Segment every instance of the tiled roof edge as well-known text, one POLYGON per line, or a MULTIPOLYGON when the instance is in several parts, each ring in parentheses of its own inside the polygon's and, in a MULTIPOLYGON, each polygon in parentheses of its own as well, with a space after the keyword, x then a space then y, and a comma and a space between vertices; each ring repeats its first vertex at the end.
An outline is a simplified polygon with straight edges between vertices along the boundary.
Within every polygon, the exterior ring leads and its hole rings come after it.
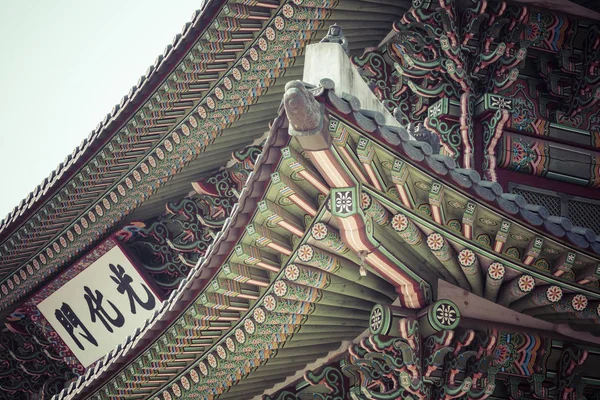
POLYGON ((400 148, 407 157, 423 166, 443 179, 449 181, 479 197, 495 207, 512 216, 516 216, 527 224, 538 228, 542 228, 549 234, 557 238, 562 239, 584 250, 589 250, 600 256, 600 236, 590 229, 585 227, 575 226, 569 218, 551 215, 545 207, 528 203, 521 195, 508 193, 504 193, 500 183, 484 180, 476 170, 460 168, 452 158, 445 155, 433 154, 431 147, 428 143, 411 139, 410 135, 406 129, 385 125, 385 119, 379 112, 361 109, 359 99, 354 96, 346 94, 341 98, 334 93, 334 81, 327 79, 322 79, 319 88, 313 91, 315 96, 327 101, 333 108, 342 114, 351 116, 359 127, 369 133, 377 133, 389 144, 400 148))
POLYGON ((66 183, 84 166, 88 163, 99 150, 127 123, 186 54, 212 20, 225 0, 204 0, 200 9, 194 12, 190 21, 183 26, 182 30, 156 59, 153 65, 149 66, 146 72, 121 100, 98 124, 73 152, 66 157, 52 172, 23 199, 0 222, 0 243, 10 236, 19 227, 36 211, 42 206, 66 183))
MULTIPOLYGON (((110 352, 83 375, 69 384, 59 393, 51 398, 54 400, 71 399, 78 395, 75 391, 80 391, 104 379, 102 375, 119 361, 129 362, 142 353, 133 355, 128 352, 137 345, 143 336, 161 323, 168 325, 180 316, 187 306, 178 311, 174 307, 181 307, 183 295, 193 296, 189 304, 193 303, 193 298, 199 294, 210 280, 200 275, 216 263, 212 257, 222 253, 222 246, 232 243, 237 243, 238 236, 232 237, 232 231, 241 226, 245 226, 249 221, 240 221, 240 214, 250 218, 252 214, 247 208, 255 206, 255 202, 250 201, 259 195, 254 189, 254 185, 260 183, 264 178, 260 172, 265 167, 272 166, 271 151, 279 149, 280 136, 276 133, 285 125, 287 120, 284 109, 280 106, 279 115, 272 123, 269 136, 261 154, 256 162, 254 171, 250 174, 243 189, 240 194, 239 201, 234 207, 230 216, 207 250, 205 254, 187 276, 155 312, 151 318, 147 319, 143 326, 136 329, 125 341, 110 352), (201 287, 195 288, 191 286, 204 279, 206 284, 201 287)), ((217 274, 219 270, 220 264, 212 267, 217 274)))

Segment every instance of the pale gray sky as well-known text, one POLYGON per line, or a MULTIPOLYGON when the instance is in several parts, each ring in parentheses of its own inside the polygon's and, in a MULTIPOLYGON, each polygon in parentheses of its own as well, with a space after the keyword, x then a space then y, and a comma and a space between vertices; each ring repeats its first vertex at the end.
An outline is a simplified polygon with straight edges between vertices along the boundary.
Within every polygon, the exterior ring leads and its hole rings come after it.
POLYGON ((89 133, 138 80, 190 18, 195 10, 200 8, 203 0, 120 0, 25 0, 0 0, 0 220, 48 175, 89 133))

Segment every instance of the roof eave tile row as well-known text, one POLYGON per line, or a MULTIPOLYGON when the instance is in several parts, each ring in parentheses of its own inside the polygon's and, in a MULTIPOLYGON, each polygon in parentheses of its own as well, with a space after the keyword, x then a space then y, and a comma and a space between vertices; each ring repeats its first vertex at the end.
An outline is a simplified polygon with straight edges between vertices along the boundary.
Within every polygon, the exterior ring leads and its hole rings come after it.
MULTIPOLYGON (((231 214, 215 237, 212 244, 207 249, 205 256, 201 258, 186 278, 181 281, 179 285, 145 323, 139 327, 119 345, 76 380, 72 382, 51 400, 71 399, 89 395, 108 379, 126 363, 140 354, 154 338, 158 337, 157 331, 163 331, 175 321, 184 310, 188 308, 219 270, 224 258, 237 242, 251 218, 258 202, 262 197, 267 184, 260 184, 267 181, 278 158, 275 154, 286 141, 280 135, 269 135, 261 154, 257 160, 254 171, 250 174, 243 189, 240 194, 239 201, 233 208, 231 214)), ((285 115, 280 115, 272 125, 271 131, 277 131, 287 120, 285 115)))
MULTIPOLYGON (((400 148, 407 157, 443 178, 449 178, 453 184, 476 195, 503 212, 518 217, 527 224, 538 227, 542 227, 553 236, 560 238, 567 238, 573 244, 584 249, 590 248, 600 255, 597 237, 591 234, 584 228, 573 226, 568 219, 549 215, 548 211, 543 207, 526 203, 522 196, 504 193, 498 183, 482 180, 477 172, 471 169, 457 168, 456 163, 448 156, 433 154, 429 144, 412 139, 405 129, 386 125, 382 115, 372 111, 360 109, 360 103, 357 98, 351 96, 339 97, 333 92, 333 81, 323 80, 320 87, 314 90, 315 96, 324 100, 338 112, 352 119, 364 131, 383 138, 388 144, 400 148)), ((234 209, 232 215, 213 243, 206 255, 165 302, 159 311, 120 346, 111 352, 92 369, 56 396, 53 400, 60 400, 91 393, 103 381, 145 347, 145 343, 141 341, 148 332, 161 330, 170 325, 204 287, 208 279, 219 267, 231 244, 239 238, 236 232, 247 223, 254 210, 256 199, 262 195, 260 182, 270 173, 269 164, 275 161, 270 160, 275 141, 281 138, 271 134, 264 150, 240 197, 240 202, 234 209)), ((273 125, 271 132, 278 129, 285 121, 284 110, 280 107, 280 115, 273 125)))
POLYGON ((316 96, 323 96, 339 113, 352 117, 358 126, 366 132, 376 134, 382 138, 390 145, 401 148, 406 156, 433 172, 437 175, 484 200, 494 207, 509 215, 518 217, 527 224, 538 228, 542 228, 548 233, 556 238, 565 240, 574 245, 584 250, 589 250, 600 256, 600 235, 596 235, 591 229, 574 225, 569 218, 550 215, 549 211, 543 206, 528 203, 521 195, 508 193, 504 193, 502 187, 499 183, 482 179, 479 173, 474 169, 460 168, 450 156, 433 154, 431 146, 427 143, 412 139, 409 133, 403 128, 385 125, 385 120, 382 114, 376 111, 360 109, 360 102, 358 98, 347 94, 342 99, 333 92, 334 82, 328 79, 324 79, 316 96))
MULTIPOLYGON (((324 21, 310 18, 327 18, 330 14, 304 7, 295 7, 285 1, 281 6, 273 0, 253 1, 250 9, 244 5, 229 4, 225 7, 205 7, 204 15, 211 10, 218 10, 218 15, 247 10, 249 19, 267 21, 259 38, 244 36, 243 41, 217 43, 206 39, 215 23, 213 14, 207 17, 211 22, 197 41, 203 41, 199 45, 208 52, 220 53, 224 50, 237 55, 228 61, 226 77, 219 72, 208 72, 209 80, 217 83, 206 92, 194 92, 194 101, 178 93, 177 73, 188 68, 188 61, 197 53, 198 45, 187 52, 185 58, 169 76, 169 81, 160 86, 144 105, 93 159, 70 180, 68 185, 53 188, 54 196, 35 211, 26 224, 12 230, 11 236, 0 244, 1 279, 0 310, 12 305, 59 269, 79 255, 150 196, 190 162, 203 152, 252 105, 258 101, 295 60, 299 52, 286 52, 277 59, 262 56, 268 48, 277 50, 277 44, 272 48, 268 43, 282 41, 286 49, 296 48, 312 38, 324 21), (175 106, 182 120, 156 125, 157 114, 164 114, 164 107, 175 106), (301 40, 297 39, 298 31, 287 32, 284 28, 288 18, 293 28, 303 29, 301 40), (150 109, 148 120, 140 114, 146 113, 146 108, 150 109), (183 145, 179 152, 173 152, 175 145, 183 145), (272 79, 262 79, 266 73, 273 74, 272 79), (238 87, 244 87, 245 97, 240 95, 238 87), (194 106, 195 100, 200 100, 200 105, 194 106), (244 50, 243 57, 236 54, 244 50), (282 8, 275 13, 270 10, 282 8), (231 97, 224 98, 231 91, 231 97)), ((246 2, 244 0, 232 0, 228 3, 246 2)), ((204 79, 205 72, 201 72, 199 78, 204 79)))
POLYGON ((149 66, 146 72, 121 100, 98 124, 73 152, 62 162, 0 222, 0 242, 2 242, 24 222, 60 188, 86 164, 96 153, 135 113, 145 101, 149 98, 164 79, 185 56, 193 44, 207 27, 215 12, 222 6, 223 0, 207 0, 202 3, 201 9, 194 12, 192 20, 184 25, 182 30, 156 59, 153 65, 149 66))

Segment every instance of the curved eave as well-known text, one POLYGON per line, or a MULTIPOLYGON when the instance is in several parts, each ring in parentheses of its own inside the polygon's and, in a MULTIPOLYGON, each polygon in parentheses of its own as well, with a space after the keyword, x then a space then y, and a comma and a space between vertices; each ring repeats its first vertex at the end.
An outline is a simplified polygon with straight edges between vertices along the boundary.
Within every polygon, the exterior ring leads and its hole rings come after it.
MULTIPOLYGON (((256 203, 263 197, 266 184, 280 157, 269 157, 273 153, 277 153, 283 143, 278 143, 282 138, 272 134, 263 148, 263 152, 257 161, 254 172, 249 176, 244 189, 240 194, 239 202, 234 208, 232 214, 228 219, 203 258, 164 303, 159 311, 131 336, 127 338, 125 346, 120 346, 98 362, 83 376, 74 383, 68 386, 55 400, 66 398, 66 396, 78 396, 68 398, 86 398, 104 382, 112 377, 138 355, 147 350, 149 346, 157 341, 160 334, 173 324, 192 304, 214 276, 220 269, 224 261, 240 238, 246 226, 250 221, 256 208, 256 203)), ((278 125, 284 117, 280 117, 278 125)))
MULTIPOLYGON (((206 358, 216 354, 218 345, 224 346, 227 338, 235 337, 234 331, 246 326, 245 321, 258 321, 256 315, 248 313, 258 307, 268 308, 266 300, 268 295, 286 296, 277 292, 275 283, 288 279, 287 275, 277 274, 271 277, 269 289, 260 290, 255 303, 249 305, 247 310, 207 348, 194 355, 189 365, 177 367, 173 373, 167 372, 166 381, 146 389, 140 387, 136 377, 148 372, 143 368, 144 362, 137 367, 136 361, 163 340, 164 346, 159 345, 157 351, 183 346, 176 341, 177 335, 186 335, 185 330, 176 330, 174 321, 181 321, 183 313, 189 312, 192 302, 197 301, 201 291, 212 287, 217 274, 223 274, 222 263, 232 260, 233 240, 248 244, 248 224, 260 214, 256 210, 256 201, 270 191, 284 187, 283 193, 292 194, 298 197, 285 204, 291 207, 300 207, 303 211, 303 198, 320 205, 307 213, 314 217, 305 220, 300 241, 290 239, 286 244, 291 252, 290 257, 278 257, 282 270, 290 262, 301 263, 305 261, 298 251, 300 244, 307 243, 304 235, 310 230, 313 242, 318 236, 318 232, 309 227, 317 221, 325 221, 334 232, 346 230, 344 220, 351 221, 353 215, 343 216, 329 214, 326 206, 331 200, 327 196, 321 201, 318 193, 332 193, 333 186, 343 189, 353 185, 373 197, 371 204, 381 204, 384 208, 365 206, 364 213, 375 219, 375 214, 387 211, 395 215, 402 214, 409 216, 412 222, 425 232, 437 232, 454 246, 466 246, 478 256, 484 251, 468 238, 460 238, 460 233, 452 233, 449 228, 435 220, 432 216, 416 210, 408 205, 401 205, 400 198, 374 188, 378 184, 366 178, 378 175, 369 173, 365 160, 370 155, 376 154, 382 158, 401 157, 412 169, 409 174, 433 181, 435 176, 448 186, 444 186, 447 196, 453 196, 449 191, 454 191, 465 199, 471 199, 484 206, 479 197, 486 199, 480 192, 470 194, 454 182, 451 186, 444 178, 453 167, 448 157, 432 157, 424 145, 412 140, 401 128, 379 125, 381 119, 371 111, 356 111, 356 102, 351 99, 341 99, 335 95, 330 84, 326 84, 319 93, 320 101, 327 104, 329 111, 328 123, 322 125, 329 127, 319 133, 336 138, 336 144, 323 151, 330 152, 329 161, 322 165, 318 162, 304 170, 305 174, 298 175, 292 185, 270 173, 286 164, 280 161, 280 153, 286 153, 284 157, 294 173, 298 173, 297 165, 306 165, 308 158, 314 161, 319 158, 311 146, 304 148, 306 154, 300 155, 305 142, 297 138, 291 142, 296 143, 295 150, 282 152, 280 147, 286 143, 287 123, 283 114, 274 122, 267 145, 240 199, 240 204, 204 262, 206 264, 195 269, 189 279, 183 281, 178 291, 174 292, 164 307, 163 311, 136 333, 123 347, 112 352, 96 367, 63 392, 59 398, 79 398, 92 395, 99 399, 116 395, 127 395, 142 396, 161 394, 164 399, 172 398, 184 386, 189 384, 194 371, 197 377, 199 363, 206 362, 206 358), (337 128, 342 125, 332 123, 336 118, 350 130, 351 141, 339 140, 337 128), (361 135, 374 141, 376 148, 374 152, 368 149, 369 143, 364 141, 362 149, 355 148, 361 135), (341 155, 343 147, 359 157, 353 161, 341 155), (445 165, 446 173, 436 163, 445 165), (99 392, 97 388, 103 388, 109 392, 99 392), (214 280, 207 286, 210 276, 214 280), (167 330, 174 333, 167 337, 167 330), (126 371, 133 367, 132 373, 126 371)), ((311 360, 323 357, 339 343, 334 339, 324 346, 322 340, 317 340, 318 345, 309 348, 310 357, 300 360, 296 351, 277 353, 278 349, 285 349, 288 342, 294 347, 294 333, 277 345, 266 340, 258 350, 270 350, 274 344, 275 354, 261 356, 259 361, 240 375, 238 367, 228 373, 230 367, 223 365, 214 367, 208 374, 212 381, 198 384, 207 398, 235 398, 240 395, 249 396, 262 393, 274 383, 285 379, 311 360), (265 372, 275 374, 272 380, 264 381, 265 372), (284 371, 277 368, 282 363, 288 365, 284 371), (208 389, 219 381, 213 392, 208 389)), ((521 290, 522 294, 519 298, 513 297, 517 277, 530 276, 543 287, 554 284, 566 288, 565 292, 584 292, 592 298, 600 298, 600 294, 596 288, 571 283, 552 275, 534 270, 500 252, 494 255, 491 250, 485 250, 486 254, 480 257, 480 262, 487 267, 485 257, 505 263, 507 271, 506 276, 512 278, 503 284, 495 294, 501 303, 520 308, 531 289, 521 290)), ((412 279, 417 279, 417 286, 426 287, 419 283, 414 269, 430 277, 436 273, 425 273, 433 264, 426 264, 434 258, 422 255, 421 264, 425 260, 425 267, 411 261, 408 254, 416 248, 407 245, 408 240, 389 241, 390 234, 394 238, 393 224, 386 223, 385 228, 389 234, 380 236, 385 241, 371 250, 385 255, 397 271, 412 279)), ((368 253, 364 261, 375 270, 366 275, 378 280, 378 273, 384 275, 391 269, 377 269, 382 263, 374 263, 368 253)), ((319 246, 345 248, 337 232, 319 246)), ((342 249, 348 261, 357 269, 359 261, 355 249, 348 253, 342 249)), ((407 302, 407 292, 396 285, 401 304, 407 302)), ((374 163, 371 168, 379 169, 379 176, 387 175, 384 164, 374 163)), ((513 219, 516 212, 511 213, 504 209, 502 218, 513 219)), ((376 226, 370 230, 373 237, 382 232, 382 228, 376 226)), ((151 366, 154 370, 167 371, 166 364, 151 366)), ((493 204, 488 208, 490 213, 500 213, 493 204)), ((385 288, 385 282, 380 279, 377 287, 385 288)), ((363 230, 354 240, 358 240, 368 230, 363 230)), ((521 224, 521 229, 531 229, 525 224, 521 224)), ((466 285, 465 290, 477 290, 466 285)), ((195 332, 190 332, 191 337, 197 337, 195 332)), ((345 242, 350 237, 345 232, 345 242)), ((327 296, 329 288, 322 291, 327 296)), ((590 338, 592 342, 597 343, 596 338, 590 338)), ((318 301, 306 299, 308 303, 318 301)), ((353 307, 346 303, 349 311, 353 307)), ((388 182, 395 180, 388 176, 388 182)), ((283 324, 280 329, 287 329, 283 324)))
POLYGON ((342 341, 353 339, 362 333, 367 325, 368 312, 376 301, 390 303, 396 295, 390 284, 376 275, 357 279, 359 269, 357 256, 346 252, 343 261, 324 262, 319 268, 310 260, 299 268, 307 279, 287 276, 287 266, 302 259, 298 249, 308 243, 327 257, 328 242, 317 244, 312 226, 320 221, 330 221, 324 202, 317 206, 321 193, 306 181, 281 189, 280 182, 291 182, 293 160, 282 161, 282 154, 296 154, 289 137, 285 115, 281 114, 272 125, 270 136, 230 218, 206 255, 172 294, 158 313, 123 344, 61 393, 56 399, 93 398, 103 399, 118 396, 135 398, 158 394, 168 399, 177 390, 188 390, 183 382, 189 383, 199 376, 201 363, 218 353, 218 347, 232 340, 238 351, 225 350, 228 355, 210 370, 209 377, 216 380, 214 385, 200 382, 195 390, 207 393, 215 390, 211 398, 239 398, 242 394, 246 397, 262 393, 275 383, 280 382, 307 364, 328 355, 329 351, 339 348, 342 341), (243 299, 237 291, 236 279, 222 265, 241 265, 256 272, 267 267, 254 264, 256 256, 276 270, 268 269, 268 286, 245 281, 249 286, 256 285, 256 298, 248 301, 247 310, 243 311, 203 348, 190 348, 194 341, 202 337, 202 328, 195 325, 199 319, 198 308, 206 294, 222 293, 214 287, 228 288, 227 302, 208 306, 221 317, 235 300, 243 299), (274 203, 291 190, 298 190, 297 194, 317 207, 304 218, 303 208, 293 201, 284 206, 289 216, 283 225, 272 224, 257 201, 262 200, 274 203), (284 249, 280 251, 254 236, 256 232, 271 232, 267 236, 284 249), (257 309, 273 316, 273 321, 264 324, 257 315, 257 309), (290 293, 278 291, 278 284, 289 285, 290 293), (244 329, 247 340, 240 341, 237 333, 244 329), (162 377, 160 382, 145 379, 158 374, 162 377), (286 177, 281 181, 272 174, 274 170, 286 177), (297 227, 287 231, 292 221, 297 221, 297 227), (283 305, 270 305, 268 297, 283 305), (290 311, 298 306, 309 311, 290 311), (346 327, 343 333, 338 332, 339 326, 346 327), (233 286, 226 286, 228 278, 233 286), (248 250, 251 259, 245 259, 248 250), (248 323, 256 327, 249 330, 248 323))
MULTIPOLYGON (((527 204, 519 195, 503 194, 499 185, 480 179, 475 171, 457 168, 449 156, 432 155, 428 144, 411 140, 406 130, 383 125, 383 118, 372 111, 355 110, 335 95, 327 82, 319 100, 331 111, 330 132, 335 138, 335 147, 350 170, 363 185, 363 191, 371 195, 380 206, 371 211, 373 220, 381 223, 373 229, 383 238, 393 231, 399 236, 390 248, 396 249, 399 259, 413 268, 429 269, 441 279, 446 280, 485 299, 550 322, 544 329, 570 334, 573 339, 599 343, 600 325, 600 289, 598 285, 600 260, 596 241, 589 242, 577 233, 586 229, 576 227, 561 218, 550 216, 545 209, 527 204), (501 273, 491 268, 493 263, 501 265, 501 273), (489 243, 479 239, 477 235, 488 236, 489 243), (469 203, 473 205, 474 214, 469 213, 469 203), (392 216, 399 217, 394 223, 392 216)), ((319 170, 330 169, 327 165, 316 165, 319 170)))
POLYGON ((352 49, 356 51, 379 42, 387 32, 387 26, 407 9, 407 4, 382 6, 379 2, 362 1, 353 3, 307 2, 256 3, 248 9, 260 13, 248 22, 244 13, 248 7, 234 4, 225 8, 222 2, 214 1, 206 4, 203 12, 192 24, 174 48, 181 49, 181 54, 174 50, 161 59, 148 79, 154 86, 140 84, 139 104, 130 106, 124 103, 121 111, 106 120, 106 127, 91 136, 88 164, 64 167, 51 184, 38 191, 38 199, 32 195, 27 203, 36 204, 36 210, 24 205, 8 221, 12 233, 0 246, 0 311, 13 305, 100 240, 134 210, 141 210, 134 216, 141 218, 158 214, 165 200, 180 197, 190 191, 189 183, 228 161, 230 152, 251 142, 264 132, 268 121, 274 117, 272 106, 283 91, 283 84, 301 71, 303 49, 306 44, 326 33, 325 20, 345 24, 352 49), (200 83, 203 89, 192 89, 191 82, 210 74, 209 84, 200 83), (209 111, 206 116, 199 114, 199 104, 209 111), (217 58, 228 53, 226 66, 217 58), (153 199, 146 208, 140 208, 149 198, 153 199), (51 197, 45 203, 40 200, 42 195, 51 197), (204 62, 199 56, 217 59, 204 62), (242 73, 238 80, 233 67, 242 73), (70 181, 58 180, 72 174, 70 181), (305 7, 304 3, 323 8, 305 7), (18 217, 27 215, 26 223, 18 217), (244 12, 235 14, 238 8, 244 12))
POLYGON ((0 222, 0 244, 4 241, 30 218, 62 187, 71 180, 76 173, 91 160, 132 117, 151 96, 186 55, 213 19, 225 0, 207 0, 202 4, 202 8, 194 13, 192 20, 184 25, 181 34, 177 34, 170 45, 166 47, 163 54, 158 56, 155 62, 122 99, 104 118, 90 134, 61 163, 4 218, 0 222))

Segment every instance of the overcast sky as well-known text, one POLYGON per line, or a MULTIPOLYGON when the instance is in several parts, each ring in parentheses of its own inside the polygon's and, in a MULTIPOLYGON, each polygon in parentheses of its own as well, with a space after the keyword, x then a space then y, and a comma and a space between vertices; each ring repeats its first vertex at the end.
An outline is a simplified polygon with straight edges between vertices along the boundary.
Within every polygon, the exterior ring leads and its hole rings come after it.
POLYGON ((135 84, 155 59, 191 19, 193 12, 201 6, 203 0, 119 0, 40 0, 34 1, 0 0, 0 220, 58 166, 135 84))

